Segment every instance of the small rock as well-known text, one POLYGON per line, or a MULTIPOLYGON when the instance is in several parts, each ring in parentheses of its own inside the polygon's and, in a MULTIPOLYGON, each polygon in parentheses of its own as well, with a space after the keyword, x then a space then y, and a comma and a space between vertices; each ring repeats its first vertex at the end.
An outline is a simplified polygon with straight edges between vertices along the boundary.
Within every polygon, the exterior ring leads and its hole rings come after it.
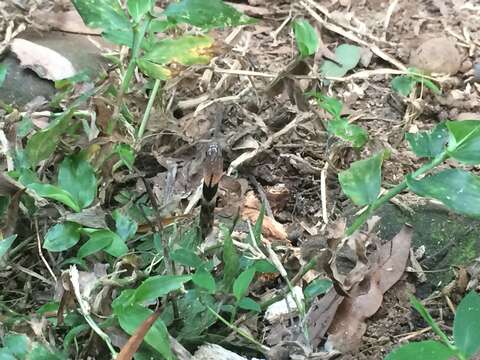
POLYGON ((439 73, 456 74, 460 69, 462 60, 459 52, 455 46, 455 41, 445 37, 440 37, 428 40, 422 43, 417 49, 413 51, 410 57, 410 65, 428 73, 439 73))
POLYGON ((480 115, 479 113, 463 112, 465 113, 460 113, 456 118, 456 120, 462 121, 463 120, 480 120, 480 115))

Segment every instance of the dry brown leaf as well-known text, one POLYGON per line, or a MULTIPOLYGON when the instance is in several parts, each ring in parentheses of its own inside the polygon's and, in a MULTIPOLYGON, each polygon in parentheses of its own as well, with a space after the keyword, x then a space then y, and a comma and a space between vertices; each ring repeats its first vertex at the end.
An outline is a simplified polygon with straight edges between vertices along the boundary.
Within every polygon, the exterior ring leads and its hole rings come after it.
POLYGON ((62 55, 52 49, 39 45, 27 40, 16 38, 11 42, 11 50, 16 55, 20 62, 22 67, 28 68, 35 72, 39 77, 54 81, 60 80, 74 76, 76 72, 71 62, 62 55))
POLYGON ((334 319, 329 330, 330 335, 325 346, 328 349, 337 350, 343 352, 351 351, 357 349, 360 344, 363 335, 366 329, 365 320, 377 312, 383 301, 383 294, 395 284, 400 278, 404 272, 409 255, 412 235, 413 231, 410 227, 404 226, 400 232, 389 242, 382 246, 377 252, 376 260, 362 282, 354 286, 353 292, 361 287, 368 288, 367 293, 360 289, 360 295, 346 298, 339 307, 334 319))
MULTIPOLYGON (((276 221, 275 219, 265 215, 263 222, 262 235, 267 239, 271 241, 273 240, 285 242, 288 242, 287 233, 283 225, 276 221)), ((243 220, 248 220, 253 223, 256 222, 260 213, 260 201, 258 200, 253 192, 248 192, 246 195, 244 206, 241 216, 243 220)))

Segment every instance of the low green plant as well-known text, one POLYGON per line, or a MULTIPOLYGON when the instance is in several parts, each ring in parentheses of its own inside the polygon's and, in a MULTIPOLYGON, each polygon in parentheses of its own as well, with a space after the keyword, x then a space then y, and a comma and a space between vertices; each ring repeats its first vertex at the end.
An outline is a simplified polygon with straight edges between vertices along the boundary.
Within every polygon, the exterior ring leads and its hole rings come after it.
POLYGON ((464 297, 457 308, 454 321, 453 332, 453 339, 450 339, 441 329, 422 304, 414 297, 411 300, 413 306, 430 326, 440 340, 426 340, 418 342, 414 342, 401 346, 390 353, 384 360, 408 360, 412 359, 433 360, 462 360, 473 359, 480 351, 480 296, 472 291, 464 297))
POLYGON ((363 147, 368 140, 368 134, 365 129, 357 125, 349 123, 348 119, 341 115, 343 105, 341 101, 335 98, 326 96, 318 92, 311 92, 306 95, 315 97, 319 106, 332 116, 332 118, 326 122, 327 131, 331 134, 335 136, 351 143, 352 147, 357 148, 363 147))
POLYGON ((431 131, 420 132, 416 134, 407 134, 407 139, 413 152, 419 157, 428 159, 426 163, 405 177, 401 182, 380 196, 381 186, 381 169, 383 161, 388 154, 386 151, 381 151, 369 158, 352 163, 349 169, 342 171, 338 175, 342 189, 356 206, 366 206, 362 213, 356 218, 347 230, 349 236, 361 227, 372 214, 386 202, 403 191, 409 190, 423 197, 432 198, 441 202, 450 209, 458 213, 474 217, 480 217, 480 177, 458 167, 440 170, 436 169, 448 159, 457 161, 459 165, 475 165, 480 164, 480 120, 465 120, 463 121, 449 121, 439 124, 431 131))
POLYGON ((391 86, 393 90, 399 93, 404 96, 408 96, 415 88, 419 86, 423 87, 424 86, 429 89, 435 94, 441 94, 441 89, 436 85, 434 81, 423 74, 415 68, 408 68, 408 74, 395 77, 391 82, 391 86))

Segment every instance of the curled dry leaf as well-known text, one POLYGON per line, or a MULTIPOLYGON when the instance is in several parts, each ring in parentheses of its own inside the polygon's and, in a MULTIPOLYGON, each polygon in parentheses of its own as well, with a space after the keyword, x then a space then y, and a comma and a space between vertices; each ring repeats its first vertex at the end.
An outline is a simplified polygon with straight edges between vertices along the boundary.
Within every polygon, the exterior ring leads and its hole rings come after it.
POLYGON ((92 35, 100 35, 101 31, 97 29, 93 29, 85 25, 81 17, 78 12, 74 10, 57 12, 52 13, 51 11, 43 10, 38 10, 33 12, 32 16, 36 19, 42 19, 43 23, 48 26, 54 29, 66 32, 81 34, 92 35))
POLYGON ((346 299, 341 303, 329 329, 329 335, 325 347, 329 350, 337 350, 343 352, 351 351, 357 349, 360 344, 363 335, 366 329, 366 325, 365 320, 377 312, 383 301, 383 294, 395 284, 400 278, 404 272, 410 252, 410 247, 413 230, 405 225, 400 232, 389 242, 380 247, 376 254, 375 259, 368 272, 360 283, 356 284, 350 293, 352 296, 346 299), (368 288, 367 292, 360 291, 360 295, 353 297, 353 292, 361 287, 368 288))
MULTIPOLYGON (((263 222, 262 235, 267 239, 271 241, 277 241, 288 242, 287 233, 283 225, 276 221, 275 219, 265 215, 263 222)), ((260 213, 260 203, 253 192, 248 192, 246 196, 243 210, 241 215, 243 219, 248 220, 253 223, 257 220, 260 213)))
POLYGON ((11 42, 11 50, 17 57, 23 67, 33 70, 39 77, 54 81, 60 80, 74 76, 76 72, 71 62, 59 53, 47 47, 39 45, 27 40, 16 38, 11 42))

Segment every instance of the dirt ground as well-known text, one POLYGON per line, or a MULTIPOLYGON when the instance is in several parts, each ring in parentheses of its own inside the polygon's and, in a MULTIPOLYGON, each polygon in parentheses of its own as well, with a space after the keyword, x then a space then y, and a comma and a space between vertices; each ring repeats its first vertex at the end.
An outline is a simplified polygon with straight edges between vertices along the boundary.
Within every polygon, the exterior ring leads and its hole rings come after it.
MULTIPOLYGON (((250 0, 235 2, 234 7, 259 20, 256 24, 241 29, 213 30, 214 38, 231 40, 209 66, 193 66, 164 87, 164 104, 156 105, 135 165, 154 185, 154 191, 162 193, 173 161, 177 167, 173 193, 179 197, 177 214, 181 214, 202 176, 201 164, 206 142, 214 138, 222 146, 225 171, 240 179, 262 199, 268 199, 274 217, 287 230, 290 254, 298 254, 304 243, 321 235, 326 226, 325 214, 329 222, 353 215, 356 210, 340 189, 336 175, 353 161, 369 156, 384 148, 391 154, 382 167, 385 187, 396 184, 408 173, 418 168, 423 163, 411 151, 404 139, 405 133, 430 129, 444 119, 480 118, 480 75, 473 70, 480 62, 480 6, 477 1, 461 0, 383 1, 379 0, 285 1, 250 0), (342 78, 330 81, 311 75, 310 70, 317 71, 322 58, 307 61, 310 69, 294 79, 296 87, 307 91, 318 90, 343 100, 343 112, 349 119, 367 130, 370 140, 361 152, 329 135, 321 124, 329 117, 312 102, 306 105, 311 115, 306 117, 286 91, 273 92, 271 83, 297 55, 291 27, 285 21, 304 17, 317 26, 324 48, 334 52, 335 47, 345 43, 361 46, 364 51, 361 63, 342 78), (443 93, 438 96, 429 91, 405 98, 392 91, 388 69, 403 70, 411 64, 413 51, 433 37, 454 45, 455 54, 446 53, 448 46, 430 49, 425 61, 430 67, 440 57, 453 62, 439 67, 457 67, 454 75, 438 77, 443 93), (280 206, 271 195, 272 188, 281 189, 280 206), (223 121, 219 127, 217 112, 222 112, 223 121), (242 154, 254 151, 255 155, 242 159, 242 154), (322 187, 322 176, 326 178, 326 188, 322 187)), ((431 332, 421 330, 428 327, 411 308, 408 295, 419 285, 413 275, 405 273, 401 280, 387 292, 380 310, 367 321, 368 326, 358 352, 339 356, 339 359, 383 359, 400 341, 421 339, 432 336, 431 332)), ((51 298, 54 289, 37 278, 10 270, 0 271, 1 297, 17 312, 32 312, 51 298)), ((27 29, 46 35, 53 30, 48 20, 36 18, 36 9, 48 9, 53 13, 72 8, 68 2, 13 0, 0 3, 0 34, 7 35, 24 23, 27 29)), ((452 326, 453 314, 442 296, 429 301, 428 307, 447 331, 452 326)), ((123 188, 141 188, 140 180, 123 172, 115 180, 110 193, 101 194, 108 205, 123 188)), ((135 117, 141 118, 147 102, 144 92, 133 93, 129 101, 135 117)), ((31 245, 25 245, 32 253, 18 264, 41 274, 46 274, 31 245)), ((395 204, 407 210, 421 202, 413 194, 401 194, 395 204)), ((218 222, 232 217, 228 203, 232 198, 219 198, 218 222)), ((292 256, 291 268, 293 272, 299 268, 300 259, 292 256)))

